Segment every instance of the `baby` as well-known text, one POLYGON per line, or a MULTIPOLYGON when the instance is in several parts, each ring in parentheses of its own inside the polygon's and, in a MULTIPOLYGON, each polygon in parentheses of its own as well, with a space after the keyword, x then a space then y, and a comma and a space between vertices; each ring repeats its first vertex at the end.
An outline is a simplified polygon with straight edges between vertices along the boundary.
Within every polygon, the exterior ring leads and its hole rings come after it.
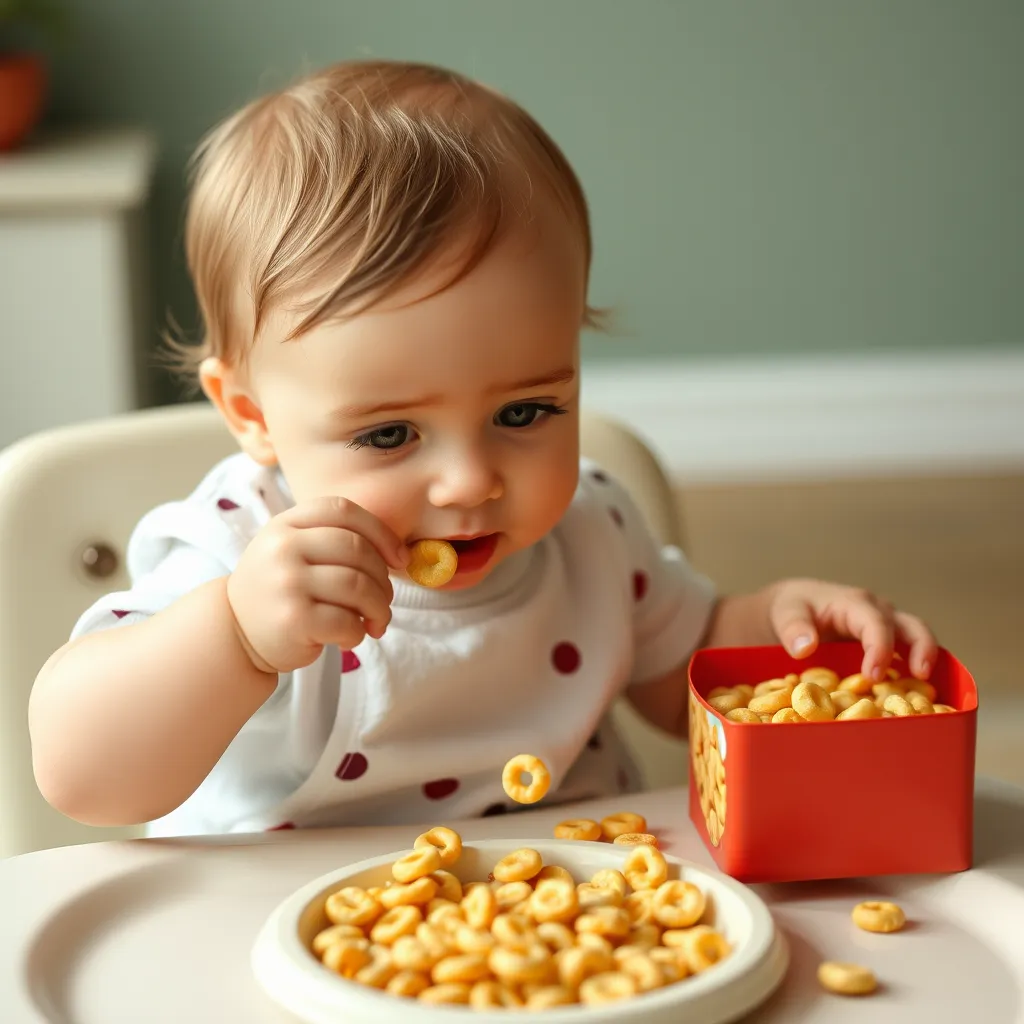
POLYGON ((501 813, 510 808, 501 786, 501 766, 522 751, 541 756, 552 772, 552 799, 570 800, 633 790, 641 784, 606 715, 620 694, 663 731, 686 734, 687 663, 695 647, 782 642, 796 656, 809 656, 822 638, 853 637, 865 647, 863 671, 881 679, 897 643, 907 646, 909 671, 925 679, 937 653, 926 625, 864 590, 807 579, 784 580, 751 595, 719 597, 676 548, 660 548, 624 489, 579 453, 580 331, 598 318, 586 301, 592 238, 583 190, 561 151, 533 119, 509 99, 457 74, 428 66, 370 60, 333 66, 244 108, 213 130, 197 154, 186 228, 187 255, 206 331, 199 346, 182 353, 242 450, 214 467, 190 497, 156 508, 140 521, 128 548, 131 589, 99 600, 39 673, 29 706, 35 777, 48 802, 72 818, 99 826, 149 822, 150 835, 202 834, 346 824, 407 823, 501 813), (458 574, 438 590, 419 587, 404 573, 410 545, 423 538, 451 540, 459 554, 458 574))

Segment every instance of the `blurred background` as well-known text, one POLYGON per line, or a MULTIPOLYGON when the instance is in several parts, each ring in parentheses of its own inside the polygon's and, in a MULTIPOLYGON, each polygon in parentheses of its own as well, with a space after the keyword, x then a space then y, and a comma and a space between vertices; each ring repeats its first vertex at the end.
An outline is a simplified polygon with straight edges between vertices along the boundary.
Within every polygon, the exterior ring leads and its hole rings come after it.
POLYGON ((925 616, 976 675, 984 693, 979 769, 1024 782, 1024 650, 1024 118, 1024 5, 1018 0, 640 0, 525 0, 502 4, 472 0, 176 0, 0 0, 0 141, 31 121, 32 94, 40 96, 41 123, 0 157, 0 447, 38 429, 182 397, 151 359, 169 317, 193 334, 197 323, 180 247, 186 161, 205 129, 259 92, 282 85, 305 68, 359 55, 406 58, 450 65, 509 93, 536 115, 575 163, 592 207, 596 244, 592 299, 617 311, 612 335, 587 339, 585 401, 625 419, 656 448, 677 485, 690 558, 728 589, 755 587, 782 575, 822 575, 869 586, 925 616))

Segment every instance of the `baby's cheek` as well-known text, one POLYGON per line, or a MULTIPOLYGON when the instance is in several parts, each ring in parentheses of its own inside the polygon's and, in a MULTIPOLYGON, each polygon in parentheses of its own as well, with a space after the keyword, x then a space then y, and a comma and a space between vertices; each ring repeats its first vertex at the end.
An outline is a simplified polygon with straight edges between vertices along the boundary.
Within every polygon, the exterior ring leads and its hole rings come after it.
POLYGON ((335 473, 323 472, 301 478, 291 487, 297 500, 304 500, 299 491, 308 491, 306 498, 330 495, 345 498, 364 509, 391 529, 399 538, 404 539, 415 531, 420 508, 413 497, 394 486, 393 480, 390 485, 359 474, 335 473))
POLYGON ((421 510, 418 500, 409 495, 404 495, 395 488, 376 488, 362 489, 358 494, 347 495, 353 500, 379 519, 395 533, 400 539, 404 539, 415 533, 421 510))
POLYGON ((545 472, 538 472, 525 493, 524 526, 528 525, 529 530, 537 540, 555 527, 564 515, 575 493, 578 476, 578 461, 566 465, 552 464, 547 467, 545 472))

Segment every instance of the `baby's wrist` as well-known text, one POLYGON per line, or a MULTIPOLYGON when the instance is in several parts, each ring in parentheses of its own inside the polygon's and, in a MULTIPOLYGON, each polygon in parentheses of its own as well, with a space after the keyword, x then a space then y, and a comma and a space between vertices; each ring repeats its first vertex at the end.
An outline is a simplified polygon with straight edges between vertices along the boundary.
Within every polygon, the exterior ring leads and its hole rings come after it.
POLYGON ((277 676, 278 670, 263 659, 252 645, 239 621, 232 602, 230 592, 230 578, 229 576, 224 589, 224 596, 230 622, 237 641, 254 668, 265 674, 277 676))

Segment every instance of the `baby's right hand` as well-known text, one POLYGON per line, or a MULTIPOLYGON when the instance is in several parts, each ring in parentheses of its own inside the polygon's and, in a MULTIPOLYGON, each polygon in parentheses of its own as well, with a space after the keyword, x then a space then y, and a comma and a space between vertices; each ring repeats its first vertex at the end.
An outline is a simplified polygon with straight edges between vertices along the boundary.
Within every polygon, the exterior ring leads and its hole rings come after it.
POLYGON ((283 674, 313 663, 328 643, 350 650, 368 634, 379 639, 390 620, 393 591, 388 575, 388 565, 401 570, 407 563, 407 549, 388 527, 360 506, 343 498, 321 498, 295 507, 273 518, 252 540, 227 582, 227 594, 243 646, 259 670, 283 674))

